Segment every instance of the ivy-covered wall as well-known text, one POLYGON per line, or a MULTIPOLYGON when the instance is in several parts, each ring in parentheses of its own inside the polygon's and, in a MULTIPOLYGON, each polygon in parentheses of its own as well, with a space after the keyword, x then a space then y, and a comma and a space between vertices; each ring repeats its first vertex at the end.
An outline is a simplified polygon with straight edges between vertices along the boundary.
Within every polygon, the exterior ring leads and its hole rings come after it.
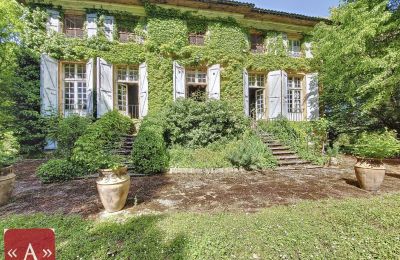
MULTIPOLYGON (((157 111, 173 100, 173 79, 172 71, 173 61, 177 60, 181 65, 193 67, 198 66, 208 66, 214 64, 220 64, 222 69, 221 74, 221 99, 229 101, 237 111, 243 112, 243 88, 242 75, 244 67, 250 71, 261 71, 265 72, 282 69, 292 72, 312 72, 312 59, 288 57, 278 32, 264 32, 266 44, 268 44, 268 52, 264 54, 254 54, 249 51, 250 47, 248 40, 249 28, 243 28, 232 18, 212 19, 198 16, 191 13, 164 9, 160 7, 145 3, 147 18, 134 18, 127 13, 111 13, 106 10, 87 10, 88 13, 98 12, 98 33, 96 37, 80 39, 66 37, 60 33, 47 34, 45 24, 47 20, 46 10, 49 6, 31 6, 27 12, 26 17, 30 24, 23 38, 38 55, 44 51, 58 60, 77 61, 100 57, 114 64, 138 64, 146 61, 148 66, 149 98, 149 111, 157 111), (127 27, 143 36, 145 40, 145 44, 109 42, 101 31, 104 15, 114 15, 117 28, 119 26, 127 27), (205 46, 195 46, 189 45, 188 36, 189 32, 203 32, 207 30, 205 46)), ((60 14, 65 13, 60 8, 60 14)))

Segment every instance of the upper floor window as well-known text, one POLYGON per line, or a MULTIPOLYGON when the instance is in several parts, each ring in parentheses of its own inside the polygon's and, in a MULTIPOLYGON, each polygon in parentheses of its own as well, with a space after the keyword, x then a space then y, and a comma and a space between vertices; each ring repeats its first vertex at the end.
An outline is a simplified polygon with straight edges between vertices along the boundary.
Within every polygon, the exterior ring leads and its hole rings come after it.
POLYGON ((206 99, 207 83, 207 72, 205 71, 194 70, 192 71, 187 71, 186 74, 186 83, 187 93, 188 97, 192 98, 198 101, 203 101, 206 99))
POLYGON ((139 44, 143 44, 144 42, 144 37, 135 33, 132 29, 125 26, 123 26, 119 25, 118 28, 119 41, 123 43, 131 42, 135 42, 139 44))
POLYGON ((264 37, 260 34, 252 34, 250 35, 251 51, 254 53, 263 53, 265 52, 264 37))
POLYGON ((78 15, 65 15, 64 26, 64 32, 67 37, 73 37, 82 38, 84 33, 84 16, 78 15))
POLYGON ((263 74, 249 74, 248 79, 248 83, 249 87, 258 88, 263 88, 265 85, 265 78, 263 74))
POLYGON ((189 36, 189 42, 191 45, 195 45, 202 46, 205 44, 205 34, 204 32, 202 33, 190 33, 189 36))
POLYGON ((84 112, 87 108, 87 96, 86 73, 86 64, 78 63, 66 63, 63 67, 63 80, 64 104, 64 109, 66 113, 79 113, 84 112))
POLYGON ((301 98, 302 94, 301 79, 300 77, 288 77, 288 93, 287 97, 288 107, 288 112, 291 113, 301 113, 302 111, 302 105, 301 98))
POLYGON ((301 45, 300 40, 289 40, 289 45, 288 47, 289 55, 293 57, 300 57, 301 55, 301 45))

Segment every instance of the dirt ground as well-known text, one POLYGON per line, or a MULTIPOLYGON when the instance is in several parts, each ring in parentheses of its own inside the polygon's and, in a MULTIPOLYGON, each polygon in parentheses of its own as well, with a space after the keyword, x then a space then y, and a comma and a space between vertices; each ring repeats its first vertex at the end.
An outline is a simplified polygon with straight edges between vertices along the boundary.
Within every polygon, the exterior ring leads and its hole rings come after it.
MULTIPOLYGON (((220 211, 237 212, 256 212, 261 209, 274 205, 284 205, 296 203, 302 200, 317 200, 331 198, 338 198, 378 196, 382 194, 400 192, 400 163, 387 165, 387 175, 380 191, 376 193, 367 192, 359 188, 354 173, 353 166, 356 159, 349 157, 343 157, 341 166, 337 169, 327 168, 298 171, 275 171, 260 173, 256 172, 236 174, 213 174, 205 175, 185 174, 161 175, 145 177, 133 177, 126 207, 120 214, 140 214, 185 211, 186 212, 216 212, 220 211)), ((44 161, 32 160, 26 160, 16 165, 15 170, 17 176, 16 185, 13 197, 10 203, 0 208, 0 216, 5 216, 11 214, 28 214, 41 212, 46 213, 79 214, 84 217, 95 218, 106 215, 97 194, 95 179, 86 179, 54 184, 41 184, 35 175, 35 169, 44 161)))

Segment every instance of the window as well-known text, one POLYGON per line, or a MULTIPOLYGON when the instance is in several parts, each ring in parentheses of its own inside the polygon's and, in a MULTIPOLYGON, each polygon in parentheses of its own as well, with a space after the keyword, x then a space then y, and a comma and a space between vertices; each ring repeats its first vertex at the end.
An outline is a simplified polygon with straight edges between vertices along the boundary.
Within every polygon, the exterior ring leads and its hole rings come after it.
POLYGON ((65 16, 64 27, 64 32, 67 37, 81 38, 83 37, 84 27, 84 18, 83 16, 73 15, 67 15, 65 16))
POLYGON ((302 93, 301 82, 301 78, 297 77, 288 77, 288 94, 287 98, 288 102, 288 112, 291 113, 302 113, 302 106, 301 97, 302 93))
POLYGON ((121 111, 127 112, 128 104, 127 100, 128 100, 127 90, 128 88, 127 84, 119 83, 118 82, 117 89, 117 102, 118 110, 121 111))
POLYGON ((87 107, 87 96, 86 73, 86 65, 82 64, 66 63, 64 66, 64 101, 64 110, 68 113, 70 112, 79 114, 86 111, 87 107))
POLYGON ((144 37, 139 35, 134 32, 133 32, 132 28, 128 28, 130 27, 120 25, 118 28, 119 40, 121 43, 134 42, 138 43, 139 44, 143 44, 145 40, 144 41, 144 37))
POLYGON ((186 82, 188 97, 192 98, 198 101, 203 101, 206 99, 207 79, 207 72, 203 71, 199 71, 195 70, 197 71, 187 71, 186 74, 186 82))
POLYGON ((205 43, 205 33, 193 33, 189 34, 189 41, 190 45, 194 45, 203 46, 205 43))
POLYGON ((249 74, 249 83, 248 81, 249 87, 259 88, 263 88, 265 85, 265 78, 263 74, 249 74))
POLYGON ((289 40, 289 55, 293 57, 300 57, 301 55, 301 45, 299 40, 289 40))
POLYGON ((138 82, 139 78, 139 74, 138 69, 133 66, 118 66, 117 69, 117 78, 118 82, 129 82, 133 83, 138 82))
POLYGON ((263 53, 265 52, 264 37, 260 34, 251 34, 250 37, 251 47, 251 51, 254 53, 263 53))

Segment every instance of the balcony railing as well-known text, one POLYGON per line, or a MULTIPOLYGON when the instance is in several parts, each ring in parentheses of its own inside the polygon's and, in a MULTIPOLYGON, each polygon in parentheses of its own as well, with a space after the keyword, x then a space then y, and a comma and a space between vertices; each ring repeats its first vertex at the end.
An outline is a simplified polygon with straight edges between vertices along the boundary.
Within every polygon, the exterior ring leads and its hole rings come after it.
POLYGON ((143 44, 145 40, 143 36, 138 35, 134 33, 128 32, 119 32, 119 41, 122 43, 134 42, 139 44, 143 44))
POLYGON ((83 38, 84 34, 84 30, 80 28, 74 28, 70 29, 65 29, 65 35, 70 38, 83 38))
POLYGON ((291 57, 298 58, 302 57, 302 52, 300 51, 288 51, 288 55, 291 57))
POLYGON ((251 52, 254 53, 265 53, 266 49, 266 46, 263 44, 251 44, 251 52))

